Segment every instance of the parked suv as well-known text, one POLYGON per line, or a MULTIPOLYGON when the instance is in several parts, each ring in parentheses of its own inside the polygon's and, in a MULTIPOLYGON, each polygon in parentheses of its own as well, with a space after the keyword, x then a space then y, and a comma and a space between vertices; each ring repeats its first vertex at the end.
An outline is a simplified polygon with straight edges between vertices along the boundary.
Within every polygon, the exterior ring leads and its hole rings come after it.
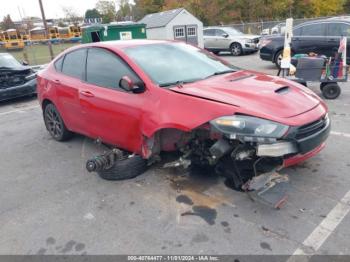
MULTIPOLYGON (((313 52, 328 56, 333 56, 334 51, 338 49, 341 36, 347 36, 349 43, 350 31, 350 18, 332 18, 330 19, 326 19, 308 22, 303 23, 294 27, 291 48, 292 50, 292 54, 296 54, 313 52)), ((284 43, 284 35, 279 35, 277 36, 268 36, 263 39, 260 44, 260 58, 264 60, 271 61, 279 66, 282 58, 282 54, 284 43)), ((347 50, 349 55, 350 47, 348 44, 347 50)), ((347 61, 349 61, 349 57, 347 57, 347 61)))
POLYGON ((258 51, 258 44, 261 36, 244 34, 243 33, 233 28, 229 27, 209 27, 204 29, 204 48, 216 54, 217 54, 221 51, 231 51, 232 55, 237 56, 241 55, 245 53, 254 52, 258 51))

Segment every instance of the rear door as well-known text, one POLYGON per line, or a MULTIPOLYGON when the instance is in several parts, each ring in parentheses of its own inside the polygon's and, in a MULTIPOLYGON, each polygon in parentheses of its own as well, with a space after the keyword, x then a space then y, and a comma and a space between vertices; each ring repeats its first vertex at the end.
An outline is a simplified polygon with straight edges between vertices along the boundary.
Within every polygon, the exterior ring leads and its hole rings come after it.
POLYGON ((55 66, 57 73, 52 80, 53 84, 55 87, 57 100, 56 105, 64 120, 67 126, 73 131, 80 133, 85 134, 84 129, 84 122, 82 116, 81 107, 79 101, 79 96, 80 88, 82 84, 82 79, 84 78, 85 68, 86 55, 87 49, 83 48, 71 52, 66 54, 62 59, 58 60, 55 66))
POLYGON ((342 22, 330 22, 332 23, 328 23, 327 38, 327 44, 328 42, 329 49, 333 51, 332 56, 336 50, 338 50, 340 42, 341 37, 346 36, 347 38, 347 61, 349 61, 350 59, 349 54, 350 56, 350 24, 349 24, 342 22))
POLYGON ((89 136, 95 138, 99 138, 103 141, 123 148, 132 151, 140 147, 142 136, 140 128, 140 121, 144 98, 147 92, 140 94, 131 93, 119 88, 119 81, 123 76, 127 76, 135 82, 141 82, 138 77, 122 59, 114 53, 106 49, 100 48, 89 48, 88 53, 86 67, 86 80, 80 94, 80 101, 83 111, 83 118, 88 126, 89 136))
POLYGON ((325 23, 316 23, 312 24, 308 24, 300 27, 300 36, 294 36, 292 42, 292 48, 294 52, 298 54, 307 53, 313 52, 319 54, 328 55, 329 49, 328 51, 327 44, 326 34, 327 24, 325 23))
POLYGON ((209 29, 204 29, 203 32, 204 43, 204 47, 210 49, 214 49, 216 40, 216 31, 215 29, 207 28, 209 29))

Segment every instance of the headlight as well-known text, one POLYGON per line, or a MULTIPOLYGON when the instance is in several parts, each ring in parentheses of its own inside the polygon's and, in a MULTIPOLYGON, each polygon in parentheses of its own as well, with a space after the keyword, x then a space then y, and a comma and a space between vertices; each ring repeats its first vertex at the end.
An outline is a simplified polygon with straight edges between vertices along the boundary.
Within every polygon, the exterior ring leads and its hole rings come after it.
POLYGON ((239 115, 235 115, 233 116, 226 116, 215 119, 209 122, 211 125, 219 131, 225 134, 232 135, 240 135, 252 137, 277 138, 282 137, 287 131, 289 127, 285 125, 279 123, 264 119, 249 116, 239 115))
POLYGON ((252 39, 246 39, 246 43, 254 43, 254 40, 252 39))

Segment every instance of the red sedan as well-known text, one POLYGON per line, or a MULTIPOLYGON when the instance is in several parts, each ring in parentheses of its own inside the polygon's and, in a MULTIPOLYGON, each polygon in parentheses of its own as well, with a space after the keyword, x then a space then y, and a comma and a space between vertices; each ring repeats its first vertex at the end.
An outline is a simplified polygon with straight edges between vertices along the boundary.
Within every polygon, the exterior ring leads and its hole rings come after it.
POLYGON ((176 151, 182 154, 178 165, 197 165, 216 166, 216 171, 232 178, 236 187, 240 187, 254 176, 269 172, 277 167, 293 165, 315 155, 324 147, 324 143, 330 132, 330 124, 325 103, 310 90, 292 81, 251 71, 241 70, 220 59, 207 51, 183 43, 166 41, 133 40, 127 41, 105 42, 83 45, 68 49, 57 57, 38 75, 38 95, 43 111, 45 124, 52 137, 59 141, 67 140, 73 132, 79 133, 94 139, 98 139, 112 148, 108 154, 96 158, 88 164, 88 170, 97 170, 102 177, 108 179, 121 179, 134 177, 144 170, 146 163, 158 158, 163 151, 176 151))

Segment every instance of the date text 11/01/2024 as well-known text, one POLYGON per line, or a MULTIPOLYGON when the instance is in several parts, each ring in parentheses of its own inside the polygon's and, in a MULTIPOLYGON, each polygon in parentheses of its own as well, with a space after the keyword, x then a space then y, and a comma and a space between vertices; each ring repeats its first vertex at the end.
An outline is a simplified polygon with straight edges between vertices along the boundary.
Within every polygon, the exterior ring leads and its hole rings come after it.
POLYGON ((217 261, 220 259, 216 256, 202 255, 190 256, 192 255, 187 256, 165 255, 167 256, 157 255, 153 255, 155 256, 149 255, 145 255, 143 256, 128 256, 127 259, 129 261, 217 261))

